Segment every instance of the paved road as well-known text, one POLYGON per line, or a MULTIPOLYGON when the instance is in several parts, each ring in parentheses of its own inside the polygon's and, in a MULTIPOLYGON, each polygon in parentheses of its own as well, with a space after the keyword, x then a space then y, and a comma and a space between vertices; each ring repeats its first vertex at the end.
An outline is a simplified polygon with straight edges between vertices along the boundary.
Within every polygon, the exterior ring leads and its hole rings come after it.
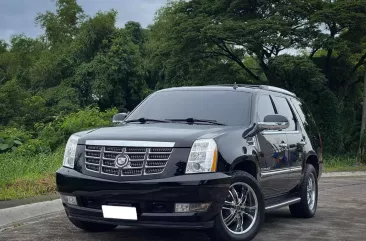
MULTIPOLYGON (((318 211, 316 217, 312 219, 296 219, 291 217, 287 208, 282 209, 271 212, 266 215, 266 220, 263 228, 259 234, 255 239, 256 241, 273 240, 280 240, 284 241, 299 240, 366 240, 366 177, 352 178, 322 178, 320 185, 320 191, 318 211)), ((86 233, 77 229, 70 224, 63 213, 59 213, 51 217, 6 230, 0 233, 0 240, 13 241, 54 241, 63 240, 74 241, 78 240, 87 241, 118 241, 124 240, 133 241, 203 241, 209 239, 201 232, 195 232, 171 230, 152 230, 121 227, 110 233, 86 233)))

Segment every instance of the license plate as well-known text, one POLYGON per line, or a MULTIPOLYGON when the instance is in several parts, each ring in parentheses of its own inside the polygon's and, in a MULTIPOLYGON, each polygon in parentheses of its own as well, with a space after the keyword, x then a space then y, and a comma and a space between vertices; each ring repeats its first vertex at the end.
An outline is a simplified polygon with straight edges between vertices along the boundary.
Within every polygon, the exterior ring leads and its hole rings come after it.
POLYGON ((114 219, 131 220, 137 220, 137 212, 135 207, 131 207, 115 206, 102 205, 102 209, 104 218, 114 219))

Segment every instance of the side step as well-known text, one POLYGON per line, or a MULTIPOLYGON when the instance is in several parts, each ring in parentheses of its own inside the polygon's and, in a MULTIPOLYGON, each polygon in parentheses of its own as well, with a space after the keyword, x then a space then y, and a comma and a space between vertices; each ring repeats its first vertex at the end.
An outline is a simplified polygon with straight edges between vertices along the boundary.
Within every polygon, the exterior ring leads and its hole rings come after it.
POLYGON ((289 200, 285 201, 275 204, 265 207, 266 212, 267 211, 276 209, 291 205, 297 203, 299 203, 301 200, 301 198, 297 197, 298 198, 293 198, 289 200))

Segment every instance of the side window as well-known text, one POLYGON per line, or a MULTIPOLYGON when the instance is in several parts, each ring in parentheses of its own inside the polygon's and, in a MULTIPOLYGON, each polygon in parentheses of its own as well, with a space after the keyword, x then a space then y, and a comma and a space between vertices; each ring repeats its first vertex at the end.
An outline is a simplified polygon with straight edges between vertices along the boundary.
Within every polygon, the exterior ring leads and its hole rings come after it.
POLYGON ((268 115, 275 114, 275 112, 270 98, 269 95, 261 95, 260 97, 259 95, 258 106, 257 117, 260 122, 264 120, 264 117, 268 115))
POLYGON ((302 103, 295 99, 291 98, 291 101, 296 110, 296 111, 300 117, 300 118, 303 123, 306 122, 306 118, 304 114, 304 110, 305 110, 307 109, 303 107, 302 103))
POLYGON ((308 108, 302 101, 295 99, 291 98, 291 101, 297 112, 303 124, 305 129, 309 136, 317 136, 317 128, 314 120, 308 108))
POLYGON ((277 110, 278 112, 278 114, 282 115, 288 118, 289 122, 289 128, 285 129, 288 131, 296 130, 296 126, 295 119, 288 103, 286 99, 281 97, 273 96, 272 96, 277 110))

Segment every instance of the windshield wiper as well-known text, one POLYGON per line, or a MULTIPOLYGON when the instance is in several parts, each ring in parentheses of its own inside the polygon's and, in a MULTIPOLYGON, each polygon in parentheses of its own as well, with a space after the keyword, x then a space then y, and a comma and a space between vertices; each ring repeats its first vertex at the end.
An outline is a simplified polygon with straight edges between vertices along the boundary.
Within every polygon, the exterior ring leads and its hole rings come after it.
POLYGON ((145 118, 141 117, 143 118, 128 120, 123 122, 126 122, 124 123, 138 122, 143 123, 143 124, 147 122, 151 122, 164 123, 170 123, 170 121, 166 120, 151 119, 145 118))
POLYGON ((207 120, 192 118, 188 118, 184 119, 166 119, 167 121, 176 122, 186 122, 190 124, 197 123, 208 123, 213 125, 217 125, 226 126, 225 124, 217 122, 216 120, 207 120))

